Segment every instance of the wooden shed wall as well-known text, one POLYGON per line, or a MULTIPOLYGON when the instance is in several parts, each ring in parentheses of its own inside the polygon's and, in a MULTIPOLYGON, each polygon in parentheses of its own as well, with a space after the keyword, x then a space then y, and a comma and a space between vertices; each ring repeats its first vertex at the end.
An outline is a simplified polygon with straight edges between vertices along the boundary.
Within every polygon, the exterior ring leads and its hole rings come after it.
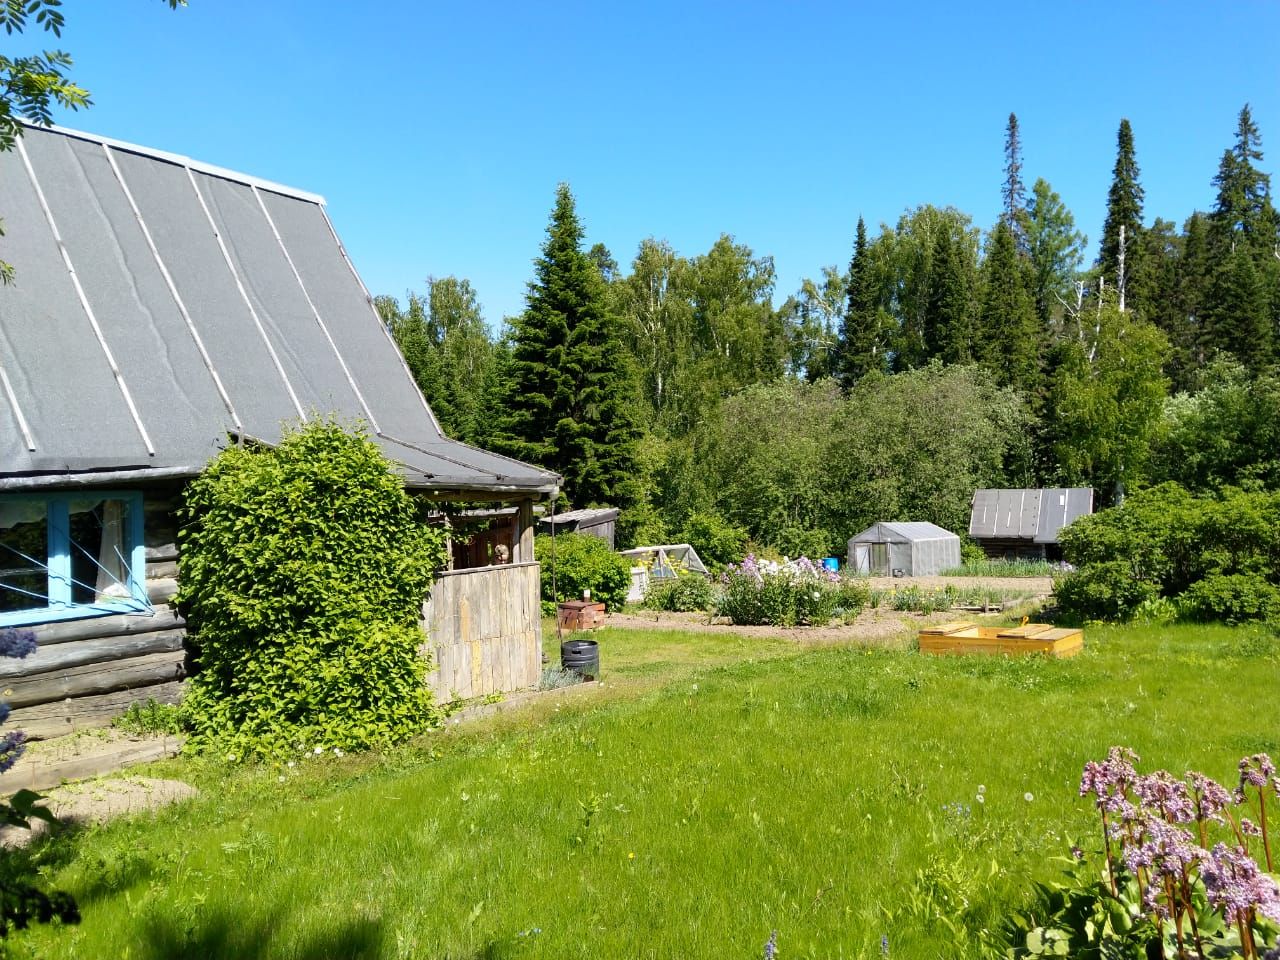
POLYGON ((438 576, 423 612, 434 669, 428 679, 437 703, 471 698, 530 687, 538 683, 541 673, 540 565, 534 562, 446 572, 438 576))

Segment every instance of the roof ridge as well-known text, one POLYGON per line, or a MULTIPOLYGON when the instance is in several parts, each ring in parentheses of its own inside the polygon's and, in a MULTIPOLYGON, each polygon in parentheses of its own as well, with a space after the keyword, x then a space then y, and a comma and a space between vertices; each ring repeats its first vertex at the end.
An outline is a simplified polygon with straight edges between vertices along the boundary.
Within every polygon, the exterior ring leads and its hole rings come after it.
POLYGON ((327 202, 322 195, 194 159, 184 155, 53 124, 45 125, 19 119, 20 124, 26 129, 52 133, 103 145, 116 149, 184 166, 194 171, 325 206, 327 202))

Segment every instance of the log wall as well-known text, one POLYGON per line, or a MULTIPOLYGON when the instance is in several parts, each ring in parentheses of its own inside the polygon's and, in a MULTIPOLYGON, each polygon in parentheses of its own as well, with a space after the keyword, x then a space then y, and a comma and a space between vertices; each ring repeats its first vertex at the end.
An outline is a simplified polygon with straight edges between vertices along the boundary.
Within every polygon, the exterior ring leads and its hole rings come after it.
POLYGON ((428 680, 437 702, 469 699, 536 686, 541 676, 541 632, 540 567, 532 562, 441 573, 423 610, 433 668, 428 680))
POLYGON ((147 596, 155 609, 146 614, 124 614, 34 625, 38 650, 22 660, 0 659, 0 690, 12 709, 6 729, 22 729, 29 739, 45 739, 109 722, 133 703, 152 699, 168 703, 178 702, 185 673, 185 622, 170 603, 177 590, 176 487, 144 491, 147 596))

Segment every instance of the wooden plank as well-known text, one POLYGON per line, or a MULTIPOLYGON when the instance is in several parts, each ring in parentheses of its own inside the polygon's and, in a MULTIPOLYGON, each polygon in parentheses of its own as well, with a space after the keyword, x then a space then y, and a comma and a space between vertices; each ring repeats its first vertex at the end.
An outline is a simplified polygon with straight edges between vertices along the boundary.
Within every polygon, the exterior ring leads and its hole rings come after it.
POLYGON ((920 628, 920 634, 937 635, 941 635, 953 633, 963 630, 974 628, 975 624, 967 621, 956 621, 937 625, 924 626, 920 628))
POLYGON ((1029 639, 1002 637, 920 635, 919 640, 920 652, 932 654, 985 654, 1022 655, 1042 653, 1057 657, 1073 656, 1083 648, 1083 637, 1078 633, 1059 641, 1048 641, 1037 638, 1029 639))
POLYGON ((167 560, 147 561, 145 575, 147 580, 166 579, 176 579, 178 575, 178 564, 175 560, 167 560))
POLYGON ((97 638, 130 635, 185 627, 185 621, 169 604, 157 605, 152 613, 115 615, 44 624, 33 627, 39 646, 97 638))
POLYGON ((126 741, 117 749, 107 752, 97 752, 56 762, 26 764, 22 762, 0 777, 0 794, 9 795, 21 789, 46 790, 65 781, 83 779, 113 772, 124 767, 176 755, 182 744, 181 738, 163 737, 132 741, 126 741))
POLYGON ((1052 625, 1048 624, 1039 624, 1029 623, 1017 627, 1001 630, 999 634, 1000 638, 1029 638, 1053 629, 1052 625))
POLYGON ((1047 641, 1061 641, 1077 636, 1082 638, 1083 632, 1078 628, 1057 628, 1036 635, 1035 639, 1047 641))
POLYGON ((35 653, 21 660, 0 659, 0 684, 15 677, 27 677, 89 664, 122 660, 150 654, 182 649, 186 632, 183 628, 124 636, 92 639, 39 647, 35 653))
POLYGON ((4 698, 13 708, 30 706, 73 697, 101 694, 180 679, 184 678, 184 651, 173 651, 102 664, 91 664, 30 677, 12 679, 4 683, 4 698))
POLYGON ((8 721, 10 727, 22 730, 29 740, 49 739, 82 729, 107 725, 134 703, 153 699, 160 703, 175 704, 181 699, 185 686, 180 680, 133 688, 127 690, 98 695, 60 700, 45 704, 13 710, 8 721))
POLYGON ((150 603, 156 605, 168 603, 175 597, 178 591, 178 584, 175 578, 163 578, 159 579, 147 579, 146 588, 150 603))
POLYGON ((179 555, 177 544, 171 540, 166 542, 149 543, 145 548, 145 557, 148 563, 153 562, 177 560, 179 555))

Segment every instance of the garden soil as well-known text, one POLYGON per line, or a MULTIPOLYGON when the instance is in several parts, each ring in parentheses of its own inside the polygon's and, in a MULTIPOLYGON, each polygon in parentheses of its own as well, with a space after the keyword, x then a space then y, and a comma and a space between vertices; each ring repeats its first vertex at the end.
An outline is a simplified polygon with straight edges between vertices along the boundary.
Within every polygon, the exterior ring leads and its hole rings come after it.
MULTIPOLYGON (((780 637, 804 644, 862 643, 894 645, 921 625, 968 619, 981 614, 957 610, 928 614, 919 614, 892 610, 883 605, 865 610, 853 622, 817 627, 736 626, 721 618, 713 618, 704 613, 683 613, 648 611, 609 614, 606 626, 628 629, 669 629, 699 632, 729 633, 749 637, 780 637)), ((934 577, 870 578, 871 589, 885 591, 913 586, 929 590, 939 589, 948 585, 963 588, 977 587, 992 591, 1010 599, 1040 601, 1052 593, 1052 578, 934 577)))

